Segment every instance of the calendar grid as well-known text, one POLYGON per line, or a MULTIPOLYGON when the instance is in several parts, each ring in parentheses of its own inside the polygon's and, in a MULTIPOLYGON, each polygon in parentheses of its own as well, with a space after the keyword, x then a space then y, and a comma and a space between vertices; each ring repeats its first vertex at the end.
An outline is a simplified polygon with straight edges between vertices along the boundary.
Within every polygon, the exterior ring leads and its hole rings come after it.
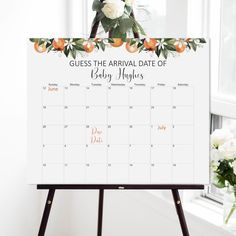
POLYGON ((185 87, 171 86, 167 85, 163 86, 156 85, 151 87, 141 85, 127 86, 105 86, 99 85, 83 86, 63 85, 55 84, 44 86, 41 93, 42 99, 42 160, 42 181, 51 179, 47 176, 61 176, 65 184, 70 182, 74 175, 81 183, 85 181, 88 183, 96 181, 95 175, 99 173, 99 178, 106 183, 112 183, 120 178, 125 182, 132 183, 137 178, 144 179, 144 183, 154 183, 158 182, 162 172, 170 173, 169 181, 175 181, 176 173, 186 166, 191 166, 191 179, 195 177, 194 166, 194 158, 193 154, 177 160, 176 150, 187 150, 194 146, 194 114, 190 114, 194 109, 194 103, 182 103, 180 94, 186 91, 193 97, 189 100, 194 101, 194 89, 190 86, 185 87), (190 131, 192 136, 189 144, 183 140, 178 141, 178 133, 183 131, 187 136, 190 131), (119 95, 115 103, 110 100, 115 92, 119 95), (182 111, 186 113, 184 120, 178 120, 182 111), (100 98, 96 100, 96 94, 104 97, 104 101, 100 98), (49 155, 53 153, 58 154, 58 159, 49 155), (112 155, 117 155, 119 159, 111 159, 112 155), (126 139, 124 133, 120 134, 120 130, 127 133, 126 139), (126 103, 123 96, 127 93, 126 103), (117 171, 117 177, 111 172, 117 171), (139 95, 143 100, 138 101, 139 95), (165 96, 167 100, 159 98, 165 96), (123 169, 126 165, 127 171, 123 169), (122 171, 119 177, 119 170, 122 171), (123 141, 120 136, 124 137, 123 141))

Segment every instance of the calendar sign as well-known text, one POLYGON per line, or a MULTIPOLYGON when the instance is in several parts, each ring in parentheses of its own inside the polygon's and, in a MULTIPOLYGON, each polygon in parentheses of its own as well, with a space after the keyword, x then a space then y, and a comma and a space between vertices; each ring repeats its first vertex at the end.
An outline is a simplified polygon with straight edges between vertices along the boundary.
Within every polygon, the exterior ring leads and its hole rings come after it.
POLYGON ((144 39, 135 41, 122 42, 118 47, 112 39, 33 39, 28 44, 28 141, 28 147, 30 183, 41 184, 207 184, 209 180, 209 41, 201 39, 171 39, 155 39, 155 50, 147 45, 151 40, 144 39))

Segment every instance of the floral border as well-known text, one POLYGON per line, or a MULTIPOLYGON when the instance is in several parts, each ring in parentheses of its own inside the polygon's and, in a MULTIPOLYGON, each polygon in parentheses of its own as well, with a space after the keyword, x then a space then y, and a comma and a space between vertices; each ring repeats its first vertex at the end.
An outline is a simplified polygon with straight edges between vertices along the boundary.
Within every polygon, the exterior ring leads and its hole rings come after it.
POLYGON ((34 43, 34 48, 38 53, 51 52, 59 52, 63 53, 67 57, 71 56, 72 58, 76 59, 79 54, 82 56, 85 54, 92 53, 93 51, 100 50, 105 51, 107 47, 112 47, 116 48, 125 45, 126 50, 131 53, 137 53, 146 52, 155 53, 158 58, 163 56, 166 60, 171 54, 173 56, 184 53, 186 51, 195 51, 206 43, 206 40, 203 38, 148 38, 141 39, 135 38, 130 39, 116 38, 96 38, 92 39, 76 38, 31 38, 30 41, 34 43))

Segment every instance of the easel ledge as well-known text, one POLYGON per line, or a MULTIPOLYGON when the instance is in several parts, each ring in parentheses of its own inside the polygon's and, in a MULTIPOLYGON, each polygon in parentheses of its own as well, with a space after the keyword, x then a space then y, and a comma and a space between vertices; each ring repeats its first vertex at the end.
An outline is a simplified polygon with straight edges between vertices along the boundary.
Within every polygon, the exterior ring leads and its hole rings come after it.
POLYGON ((67 185, 59 184, 39 184, 38 186, 37 184, 37 189, 42 190, 48 190, 52 189, 59 190, 67 190, 65 189, 72 190, 77 190, 86 189, 90 190, 97 189, 97 190, 102 189, 108 189, 133 190, 137 189, 138 190, 153 190, 151 189, 160 190, 197 190, 204 189, 204 185, 194 185, 190 184, 182 185, 175 185, 155 184, 144 184, 127 184, 121 185, 115 184, 103 184, 105 185, 97 184, 65 184, 67 185))
POLYGON ((204 189, 204 185, 192 185, 188 184, 184 185, 170 185, 160 184, 156 185, 156 184, 152 185, 134 184, 130 185, 130 184, 121 185, 115 184, 116 185, 108 184, 101 185, 99 184, 67 184, 69 185, 58 184, 54 185, 50 184, 41 184, 37 185, 37 189, 42 190, 49 190, 42 218, 39 231, 38 236, 44 236, 45 234, 48 221, 56 189, 57 190, 99 190, 98 216, 97 232, 97 236, 102 236, 103 207, 104 197, 104 190, 163 190, 171 190, 173 198, 180 224, 182 230, 183 236, 189 236, 189 232, 183 210, 180 196, 178 190, 197 190, 204 189))

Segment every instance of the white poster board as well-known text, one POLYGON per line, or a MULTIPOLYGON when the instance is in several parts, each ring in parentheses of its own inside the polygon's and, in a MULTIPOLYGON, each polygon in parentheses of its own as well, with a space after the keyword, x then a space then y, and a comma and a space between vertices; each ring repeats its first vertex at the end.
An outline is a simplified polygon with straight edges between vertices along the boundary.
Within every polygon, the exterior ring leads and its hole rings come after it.
MULTIPOLYGON (((48 53, 37 53, 34 46, 32 42, 28 42, 28 147, 30 183, 39 184, 207 184, 209 180, 209 42, 202 44, 196 41, 200 45, 195 52, 191 47, 183 52, 168 52, 166 60, 161 53, 160 58, 151 50, 142 47, 141 52, 130 53, 126 49, 125 44, 119 47, 109 47, 110 43, 105 44, 107 50, 95 49, 90 53, 82 52, 73 59, 71 55, 65 56, 61 49, 53 49, 48 53)), ((72 48, 68 42, 64 40, 64 47, 72 48)))

